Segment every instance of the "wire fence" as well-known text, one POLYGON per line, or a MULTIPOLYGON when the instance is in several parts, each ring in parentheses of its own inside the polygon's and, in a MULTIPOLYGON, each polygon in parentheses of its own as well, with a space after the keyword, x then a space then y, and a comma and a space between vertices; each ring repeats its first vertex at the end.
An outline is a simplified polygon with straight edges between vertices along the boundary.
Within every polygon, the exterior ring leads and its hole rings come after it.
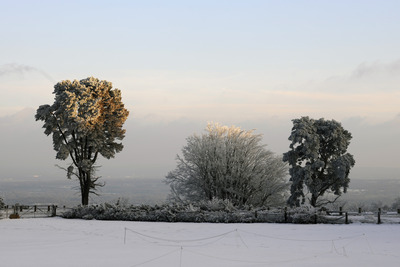
POLYGON ((357 222, 364 223, 375 223, 379 224, 384 223, 400 223, 400 208, 396 211, 383 211, 380 207, 376 212, 370 211, 364 211, 360 208, 356 211, 345 211, 341 208, 339 208, 339 211, 328 211, 324 212, 326 218, 337 218, 337 220, 344 220, 345 224, 357 222))
POLYGON ((196 255, 199 259, 211 261, 216 266, 236 264, 246 265, 267 266, 273 264, 292 263, 294 264, 300 260, 318 257, 327 254, 331 254, 346 257, 352 253, 349 245, 355 242, 363 244, 362 249, 364 253, 374 254, 375 253, 365 233, 360 234, 336 237, 320 239, 301 237, 303 238, 289 238, 285 236, 278 236, 271 234, 258 233, 238 228, 228 231, 210 236, 206 236, 189 239, 170 239, 155 235, 151 235, 128 228, 124 228, 124 245, 128 246, 139 243, 142 245, 147 243, 157 251, 157 247, 170 247, 172 249, 162 254, 151 256, 135 263, 130 266, 150 266, 150 264, 174 255, 178 264, 173 266, 191 266, 184 263, 183 258, 188 254, 196 255), (294 257, 278 259, 269 259, 259 253, 249 257, 245 255, 253 249, 259 247, 260 244, 272 243, 280 242, 282 246, 287 245, 294 246, 290 243, 300 243, 304 246, 309 247, 308 251, 314 250, 306 255, 294 255, 294 257), (219 254, 217 242, 219 242, 224 239, 223 246, 235 246, 240 253, 233 255, 219 254), (312 244, 317 242, 317 246, 312 244))
POLYGON ((6 205, 0 212, 0 217, 5 218, 15 219, 22 218, 37 218, 54 217, 61 214, 65 211, 72 209, 65 206, 59 207, 54 204, 38 204, 30 205, 16 204, 14 205, 6 205))

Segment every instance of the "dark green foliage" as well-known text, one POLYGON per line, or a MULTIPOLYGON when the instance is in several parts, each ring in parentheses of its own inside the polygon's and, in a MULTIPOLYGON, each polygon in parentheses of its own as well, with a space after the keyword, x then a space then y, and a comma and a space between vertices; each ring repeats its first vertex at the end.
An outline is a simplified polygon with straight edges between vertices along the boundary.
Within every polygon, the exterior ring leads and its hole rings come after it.
POLYGON ((333 120, 326 120, 322 119, 316 120, 305 117, 293 120, 293 126, 291 134, 289 138, 291 142, 289 151, 284 153, 283 160, 289 163, 290 167, 289 169, 291 185, 291 195, 287 203, 292 206, 298 206, 304 203, 306 198, 304 190, 308 190, 310 195, 309 201, 311 205, 316 207, 327 203, 331 201, 318 201, 326 192, 338 196, 346 192, 350 181, 349 177, 350 169, 354 166, 355 162, 353 156, 346 151, 352 137, 350 133, 342 127, 340 123, 333 120))

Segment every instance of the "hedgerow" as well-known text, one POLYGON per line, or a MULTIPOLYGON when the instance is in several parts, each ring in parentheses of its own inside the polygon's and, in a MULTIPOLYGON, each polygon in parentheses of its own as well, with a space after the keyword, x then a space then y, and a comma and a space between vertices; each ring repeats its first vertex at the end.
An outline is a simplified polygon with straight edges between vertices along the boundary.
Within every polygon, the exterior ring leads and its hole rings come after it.
POLYGON ((68 211, 64 212, 61 216, 67 218, 106 220, 135 221, 168 222, 198 222, 221 223, 259 223, 263 222, 276 223, 300 223, 304 224, 313 223, 324 223, 328 222, 326 218, 318 213, 314 208, 299 208, 288 211, 286 209, 276 208, 275 209, 246 207, 239 208, 235 207, 227 200, 222 200, 214 199, 210 201, 203 201, 196 203, 171 203, 159 205, 130 205, 118 202, 114 203, 107 203, 85 206, 77 206, 68 211))

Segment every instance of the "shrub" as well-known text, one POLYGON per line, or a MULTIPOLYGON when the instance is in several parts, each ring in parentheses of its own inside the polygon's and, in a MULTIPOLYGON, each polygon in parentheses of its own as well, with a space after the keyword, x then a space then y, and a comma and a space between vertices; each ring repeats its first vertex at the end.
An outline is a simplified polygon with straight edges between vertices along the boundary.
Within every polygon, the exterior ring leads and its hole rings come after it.
POLYGON ((255 209, 249 206, 239 209, 232 206, 231 201, 214 199, 210 201, 202 201, 198 203, 172 203, 152 206, 146 205, 131 205, 118 203, 106 203, 98 205, 82 206, 77 206, 61 215, 65 218, 77 218, 89 220, 93 219, 102 220, 141 221, 166 222, 198 222, 221 223, 252 223, 257 222, 282 223, 286 222, 293 223, 317 223, 329 222, 325 218, 317 213, 316 209, 309 207, 303 207, 294 209, 287 212, 285 218, 285 210, 281 209, 275 209, 271 210, 263 208, 259 208, 255 209))

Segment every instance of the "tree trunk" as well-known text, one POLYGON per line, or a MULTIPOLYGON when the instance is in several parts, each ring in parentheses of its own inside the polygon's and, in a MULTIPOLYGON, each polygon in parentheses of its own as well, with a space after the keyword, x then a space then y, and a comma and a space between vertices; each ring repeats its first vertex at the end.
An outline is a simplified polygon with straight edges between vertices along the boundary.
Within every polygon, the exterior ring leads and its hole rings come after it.
POLYGON ((89 203, 89 197, 91 181, 91 177, 90 172, 86 172, 82 170, 80 173, 81 176, 80 179, 82 182, 80 183, 81 187, 81 203, 83 206, 87 206, 89 203))
POLYGON ((314 193, 311 198, 310 203, 312 207, 316 207, 317 203, 317 201, 318 195, 314 195, 314 193))
POLYGON ((89 190, 85 187, 83 191, 81 192, 83 192, 82 197, 82 204, 83 206, 87 206, 89 203, 89 190))

